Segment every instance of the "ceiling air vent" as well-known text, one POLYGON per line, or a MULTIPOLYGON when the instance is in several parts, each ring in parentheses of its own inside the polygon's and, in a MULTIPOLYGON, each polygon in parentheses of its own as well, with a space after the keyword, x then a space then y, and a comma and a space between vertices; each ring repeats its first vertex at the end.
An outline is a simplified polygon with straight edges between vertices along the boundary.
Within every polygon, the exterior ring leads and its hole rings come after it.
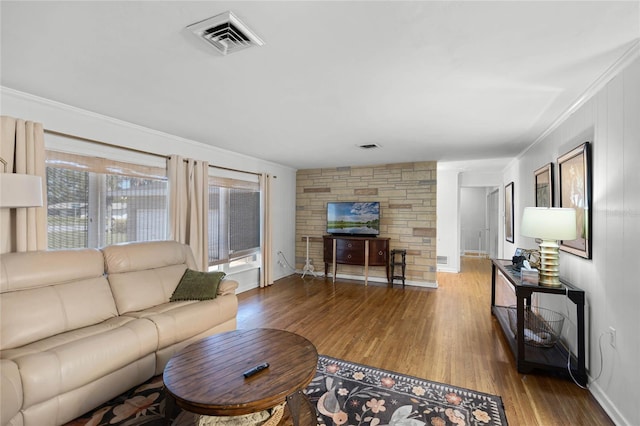
POLYGON ((360 148, 365 149, 375 149, 380 148, 380 145, 376 144, 362 144, 364 145, 359 145, 360 148))
POLYGON ((223 55, 254 46, 261 46, 265 43, 255 34, 231 12, 229 11, 188 26, 189 30, 212 46, 223 55))

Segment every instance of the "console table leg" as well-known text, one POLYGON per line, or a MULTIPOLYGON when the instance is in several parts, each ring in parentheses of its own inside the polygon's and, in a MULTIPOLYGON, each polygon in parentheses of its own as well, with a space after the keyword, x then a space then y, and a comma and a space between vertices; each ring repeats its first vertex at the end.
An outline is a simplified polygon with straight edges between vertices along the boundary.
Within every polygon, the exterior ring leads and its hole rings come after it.
POLYGON ((336 258, 337 240, 334 238, 332 241, 332 251, 333 249, 332 256, 332 269, 333 267, 332 275, 333 273, 332 279, 335 284, 336 279, 337 267, 336 262, 336 258))
POLYGON ((365 240, 364 268, 365 280, 365 286, 368 285, 368 272, 369 266, 368 262, 369 258, 369 241, 365 240))

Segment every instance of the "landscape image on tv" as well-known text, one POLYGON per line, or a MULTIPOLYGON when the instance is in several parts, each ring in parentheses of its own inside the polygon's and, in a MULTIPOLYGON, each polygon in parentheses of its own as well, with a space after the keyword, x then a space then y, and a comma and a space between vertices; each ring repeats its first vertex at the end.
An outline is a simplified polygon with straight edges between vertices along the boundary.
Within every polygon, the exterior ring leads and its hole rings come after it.
POLYGON ((379 202, 331 202, 327 204, 327 232, 331 234, 368 235, 378 235, 380 227, 380 206, 379 202))

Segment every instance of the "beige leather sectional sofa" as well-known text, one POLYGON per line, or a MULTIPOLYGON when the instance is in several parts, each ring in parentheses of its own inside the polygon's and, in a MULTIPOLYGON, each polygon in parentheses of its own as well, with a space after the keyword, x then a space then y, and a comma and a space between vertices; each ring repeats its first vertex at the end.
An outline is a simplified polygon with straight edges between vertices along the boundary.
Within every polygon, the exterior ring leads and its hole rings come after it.
POLYGON ((167 362, 175 352, 193 341, 212 334, 235 329, 238 304, 235 291, 239 283, 224 279, 220 284, 217 297, 213 300, 168 302, 187 267, 195 270, 195 262, 189 247, 173 241, 162 241, 109 246, 101 250, 89 249, 12 253, 0 256, 0 334, 1 402, 0 413, 2 425, 20 425, 33 426, 60 425, 162 372, 167 362))

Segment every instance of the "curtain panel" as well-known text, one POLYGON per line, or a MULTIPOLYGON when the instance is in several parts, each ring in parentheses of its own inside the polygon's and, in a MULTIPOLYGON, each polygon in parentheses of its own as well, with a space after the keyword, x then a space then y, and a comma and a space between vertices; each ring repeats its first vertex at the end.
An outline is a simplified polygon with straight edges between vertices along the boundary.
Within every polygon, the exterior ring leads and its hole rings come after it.
POLYGON ((172 155, 167 161, 167 173, 169 180, 169 212, 170 234, 172 239, 190 246, 200 270, 205 272, 208 268, 208 229, 207 218, 209 201, 208 184, 208 162, 191 159, 189 160, 177 155, 172 155))
POLYGON ((47 246, 47 199, 44 139, 44 129, 42 124, 6 116, 2 116, 0 127, 0 156, 6 164, 2 173, 15 173, 35 175, 42 179, 42 189, 43 207, 37 207, 6 209, 0 209, 0 226, 1 242, 0 253, 45 250, 47 246))
POLYGON ((272 266, 273 262, 272 245, 272 237, 271 198, 271 184, 272 176, 268 174, 264 173, 260 177, 260 182, 263 208, 262 233, 262 259, 260 273, 260 287, 266 287, 274 284, 272 266))

